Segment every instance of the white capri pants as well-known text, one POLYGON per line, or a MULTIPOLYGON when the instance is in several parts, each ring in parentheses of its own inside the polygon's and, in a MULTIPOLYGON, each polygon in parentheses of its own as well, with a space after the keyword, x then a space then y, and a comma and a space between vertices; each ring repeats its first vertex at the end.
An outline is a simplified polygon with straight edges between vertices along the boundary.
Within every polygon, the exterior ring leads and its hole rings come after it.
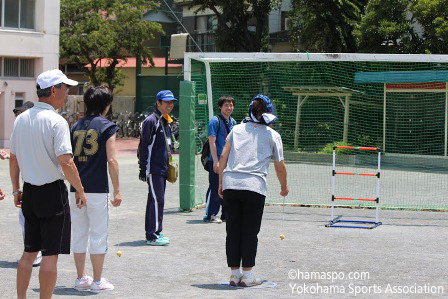
POLYGON ((87 203, 83 208, 79 209, 76 205, 75 193, 71 191, 70 196, 71 226, 72 234, 71 249, 73 253, 86 253, 88 248, 89 254, 103 254, 107 253, 108 224, 109 220, 109 193, 86 193, 87 203))

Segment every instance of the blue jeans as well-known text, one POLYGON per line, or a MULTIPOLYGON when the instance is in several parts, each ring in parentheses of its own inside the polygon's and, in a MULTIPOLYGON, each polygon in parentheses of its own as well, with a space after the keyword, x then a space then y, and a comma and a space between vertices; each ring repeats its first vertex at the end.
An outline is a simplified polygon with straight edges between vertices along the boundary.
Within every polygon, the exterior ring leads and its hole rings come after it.
MULTIPOLYGON (((218 196, 219 180, 219 175, 213 171, 213 162, 208 160, 209 176, 209 187, 206 194, 206 216, 209 220, 212 215, 217 215, 222 205, 222 199, 218 196)), ((222 218, 226 218, 225 217, 224 207, 222 210, 222 218)))

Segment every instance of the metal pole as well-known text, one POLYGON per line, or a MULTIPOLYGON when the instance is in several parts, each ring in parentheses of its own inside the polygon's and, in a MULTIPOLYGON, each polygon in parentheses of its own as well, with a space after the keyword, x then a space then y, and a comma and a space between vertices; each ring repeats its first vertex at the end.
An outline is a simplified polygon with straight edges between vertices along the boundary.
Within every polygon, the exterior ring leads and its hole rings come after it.
POLYGON ((142 91, 141 84, 142 86, 141 78, 142 80, 142 61, 140 52, 138 52, 136 56, 136 99, 135 104, 134 111, 138 111, 143 112, 142 110, 144 110, 143 106, 142 91), (138 108, 140 107, 141 109, 138 108))
POLYGON ((343 138, 343 142, 347 143, 348 139, 348 135, 349 117, 349 110, 350 96, 348 95, 346 95, 345 100, 345 104, 344 121, 343 138))
MULTIPOLYGON (((377 177, 376 196, 378 200, 376 204, 376 223, 380 222, 379 221, 378 217, 380 192, 380 175, 377 177)), ((381 170, 380 166, 381 162, 381 153, 382 152, 378 151, 378 164, 377 173, 380 174, 380 170, 381 170)))
POLYGON ((167 89, 168 89, 168 60, 169 48, 167 47, 165 47, 165 71, 164 84, 164 88, 167 89))
POLYGON ((445 158, 447 155, 448 137, 448 98, 448 83, 445 83, 446 92, 445 93, 445 122, 444 126, 445 128, 444 147, 444 154, 445 158))
POLYGON ((336 149, 333 149, 333 162, 332 160, 333 168, 331 184, 332 198, 331 215, 331 221, 333 221, 334 217, 334 206, 335 188, 335 173, 336 169, 335 165, 336 157, 336 149))
POLYGON ((209 117, 209 121, 213 116, 213 97, 212 90, 211 75, 210 64, 209 62, 205 62, 206 74, 207 93, 208 107, 209 117))
POLYGON ((387 88, 386 87, 386 83, 384 83, 383 101, 383 146, 382 151, 386 152, 386 92, 387 88))
POLYGON ((300 132, 299 133, 300 127, 301 110, 302 100, 302 96, 298 96, 298 101, 296 113, 296 121, 294 139, 294 149, 296 150, 298 147, 299 138, 300 132))
POLYGON ((184 57, 184 64, 183 68, 184 72, 184 80, 187 81, 191 81, 191 59, 189 55, 189 54, 186 53, 184 57))

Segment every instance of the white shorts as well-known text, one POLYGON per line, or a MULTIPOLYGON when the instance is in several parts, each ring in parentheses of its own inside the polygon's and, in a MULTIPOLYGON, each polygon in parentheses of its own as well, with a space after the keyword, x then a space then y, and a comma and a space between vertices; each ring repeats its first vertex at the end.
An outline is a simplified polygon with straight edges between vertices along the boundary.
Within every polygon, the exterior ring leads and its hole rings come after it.
POLYGON ((109 219, 109 193, 86 193, 87 202, 86 206, 80 209, 76 206, 75 193, 71 191, 70 196, 71 224, 72 236, 71 249, 73 253, 87 253, 87 245, 89 245, 88 252, 91 254, 105 254, 107 251, 108 225, 109 219))

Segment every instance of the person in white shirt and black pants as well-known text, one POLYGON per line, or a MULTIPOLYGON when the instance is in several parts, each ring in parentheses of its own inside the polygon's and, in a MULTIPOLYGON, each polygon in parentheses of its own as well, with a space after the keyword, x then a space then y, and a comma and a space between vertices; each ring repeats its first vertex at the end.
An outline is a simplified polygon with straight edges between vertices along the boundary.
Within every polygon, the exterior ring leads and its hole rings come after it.
POLYGON ((25 298, 31 276, 33 263, 39 251, 42 251, 42 261, 39 274, 40 290, 40 298, 51 298, 57 280, 57 263, 59 254, 70 254, 70 212, 68 200, 68 194, 64 179, 68 180, 75 188, 78 209, 86 205, 86 197, 77 170, 72 158, 72 150, 68 123, 55 111, 65 104, 70 86, 75 86, 79 83, 69 79, 59 70, 55 69, 40 74, 37 79, 37 94, 40 100, 35 103, 34 107, 22 113, 16 118, 10 142, 10 175, 13 188, 14 202, 16 206, 21 207, 25 218, 25 248, 17 269, 17 295, 18 299, 25 298), (22 193, 20 186, 20 174, 24 182, 22 193))

